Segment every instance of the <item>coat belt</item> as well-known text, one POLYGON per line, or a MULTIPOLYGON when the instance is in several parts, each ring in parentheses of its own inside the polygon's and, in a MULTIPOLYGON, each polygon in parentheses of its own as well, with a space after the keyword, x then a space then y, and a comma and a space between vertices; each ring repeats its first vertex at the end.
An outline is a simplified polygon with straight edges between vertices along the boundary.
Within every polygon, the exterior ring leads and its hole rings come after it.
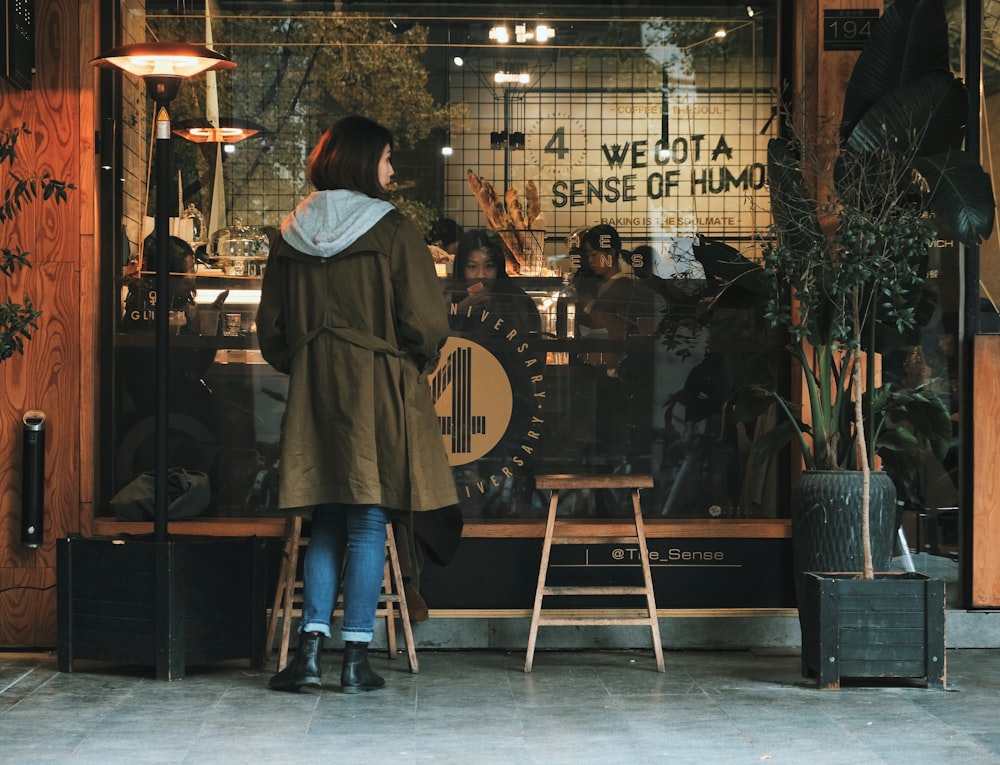
POLYGON ((361 348, 377 353, 399 357, 404 357, 406 352, 394 346, 385 340, 369 333, 349 327, 338 327, 325 325, 309 331, 299 338, 289 349, 289 358, 293 357, 322 332, 329 332, 339 339, 361 348))

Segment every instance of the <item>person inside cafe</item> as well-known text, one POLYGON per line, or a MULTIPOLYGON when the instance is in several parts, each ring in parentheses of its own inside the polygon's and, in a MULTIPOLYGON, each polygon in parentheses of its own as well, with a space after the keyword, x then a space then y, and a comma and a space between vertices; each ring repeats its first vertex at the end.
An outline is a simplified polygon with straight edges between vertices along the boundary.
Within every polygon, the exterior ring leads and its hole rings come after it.
MULTIPOLYGON (((169 382, 170 410, 188 415, 204 423, 211 420, 213 409, 211 386, 205 380, 216 355, 215 347, 177 344, 170 351, 169 382)), ((168 238, 169 297, 168 306, 171 335, 198 335, 203 314, 195 301, 195 256, 191 246, 183 239, 172 236, 168 238)), ((155 405, 153 375, 155 353, 151 343, 147 345, 126 345, 118 350, 122 384, 121 393, 128 398, 123 407, 126 423, 132 424, 132 413, 138 421, 152 416, 155 405)), ((153 332, 157 313, 162 303, 158 298, 155 287, 156 237, 151 234, 144 242, 143 261, 150 270, 128 274, 125 278, 127 290, 121 320, 122 332, 153 332)), ((186 466, 206 469, 205 463, 186 466)))
POLYGON ((582 361, 592 369, 597 411, 608 413, 597 417, 595 430, 596 460, 605 468, 615 470, 633 469, 648 462, 650 447, 639 435, 645 431, 640 424, 650 415, 652 371, 651 355, 648 350, 626 347, 630 337, 654 335, 656 323, 656 297, 645 283, 622 270, 624 253, 619 232, 611 225, 601 224, 592 227, 580 236, 581 250, 590 270, 598 280, 593 297, 581 304, 578 319, 581 338, 608 342, 608 347, 586 351, 581 356, 582 361))
MULTIPOLYGON (((530 375, 524 363, 528 353, 536 357, 533 369, 536 374, 544 367, 544 351, 518 351, 523 342, 541 337, 541 318, 533 299, 520 285, 520 279, 508 275, 503 244, 496 232, 482 227, 466 231, 458 247, 454 273, 447 296, 450 323, 453 335, 469 339, 481 346, 493 356, 506 373, 496 389, 491 388, 491 378, 481 381, 477 393, 485 397, 512 396, 514 417, 529 417, 534 408, 531 385, 512 384, 511 380, 530 375), (519 342, 512 342, 512 334, 516 331, 519 342)), ((523 475, 503 475, 500 470, 505 461, 502 453, 506 444, 502 438, 490 453, 474 461, 453 467, 464 514, 491 517, 516 515, 533 502, 532 487, 523 475), (462 487, 490 485, 491 489, 485 493, 479 490, 463 491, 462 487), (488 479, 499 475, 500 486, 488 479)), ((515 432, 528 427, 512 420, 508 427, 515 432)))
MULTIPOLYGON (((577 320, 587 330, 582 334, 615 340, 623 340, 632 335, 652 335, 655 328, 655 296, 645 284, 623 272, 622 267, 623 252, 620 235, 613 226, 601 224, 588 229, 581 237, 581 249, 590 271, 598 281, 593 295, 581 303, 581 314, 577 320)), ((607 367, 613 377, 618 355, 610 352, 610 358, 599 361, 591 359, 591 363, 599 363, 607 367)))
POLYGON ((462 227, 453 219, 448 217, 436 220, 431 227, 427 239, 428 244, 441 249, 453 257, 456 255, 459 243, 464 232, 462 227))
POLYGON ((477 332, 482 326, 482 312, 487 311, 504 319, 506 324, 523 332, 537 334, 541 331, 541 320, 533 299, 507 274, 502 242, 495 232, 481 227, 464 232, 457 249, 454 273, 449 299, 452 331, 461 332, 477 332))

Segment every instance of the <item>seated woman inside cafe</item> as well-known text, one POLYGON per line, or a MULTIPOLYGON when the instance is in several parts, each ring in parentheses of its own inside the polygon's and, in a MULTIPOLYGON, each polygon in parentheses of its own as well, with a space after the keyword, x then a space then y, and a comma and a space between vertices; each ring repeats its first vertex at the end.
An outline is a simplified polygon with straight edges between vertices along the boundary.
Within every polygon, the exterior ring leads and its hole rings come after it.
POLYGON ((468 230, 462 235, 457 250, 452 283, 449 295, 451 323, 453 331, 461 333, 474 332, 483 324, 482 317, 484 311, 504 319, 507 325, 523 332, 538 334, 541 330, 541 321, 533 299, 507 273, 501 240, 495 232, 482 228, 468 230))
POLYGON ((486 407, 504 409, 500 402, 506 400, 510 407, 507 425, 495 433, 501 437, 485 452, 465 462, 459 461, 452 465, 462 510, 466 516, 495 517, 531 511, 533 499, 532 484, 525 474, 507 475, 504 470, 510 463, 509 452, 527 430, 536 405, 531 375, 543 374, 546 352, 527 347, 522 341, 541 337, 541 318, 532 297, 521 287, 522 279, 509 276, 506 270, 506 257, 500 237, 492 230, 479 228, 466 231, 459 242, 454 271, 446 297, 452 334, 463 339, 465 345, 478 347, 477 359, 492 359, 492 363, 477 367, 469 382, 473 389, 468 392, 486 407), (530 356, 534 360, 529 368, 524 362, 530 356), (502 437, 509 432, 512 438, 502 437))

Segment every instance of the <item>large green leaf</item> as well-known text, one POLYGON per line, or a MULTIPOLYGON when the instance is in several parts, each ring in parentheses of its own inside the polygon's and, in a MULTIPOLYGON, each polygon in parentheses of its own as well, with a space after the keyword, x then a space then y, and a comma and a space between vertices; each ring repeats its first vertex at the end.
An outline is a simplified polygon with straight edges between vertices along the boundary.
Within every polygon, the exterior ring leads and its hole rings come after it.
POLYGON ((956 236, 967 246, 974 246, 990 236, 994 226, 995 204, 990 176, 982 168, 976 158, 964 151, 948 151, 941 154, 916 158, 913 163, 915 168, 923 177, 929 189, 929 197, 926 202, 927 208, 942 219, 956 236))
POLYGON ((967 91, 963 83, 946 70, 925 73, 893 90, 871 107, 857 122, 845 141, 846 147, 857 152, 883 150, 905 157, 914 154, 931 154, 962 146, 965 132, 968 101, 967 91))
POLYGON ((769 295, 772 288, 770 279, 761 266, 742 255, 739 250, 724 242, 706 237, 699 237, 698 243, 693 246, 693 254, 703 267, 707 276, 719 280, 723 285, 724 289, 739 288, 745 289, 758 295, 769 295))
POLYGON ((944 458, 952 444, 952 423, 948 409, 943 399, 936 393, 925 388, 899 388, 888 384, 875 391, 873 402, 873 416, 875 423, 875 449, 883 459, 886 471, 899 483, 905 484, 912 481, 921 462, 920 452, 927 449, 940 459, 944 458))
POLYGON ((859 56, 846 89, 840 136, 845 137, 853 131, 856 124, 871 107, 900 85, 913 80, 927 72, 937 70, 949 72, 947 24, 942 4, 937 0, 896 0, 873 27, 872 35, 859 56))

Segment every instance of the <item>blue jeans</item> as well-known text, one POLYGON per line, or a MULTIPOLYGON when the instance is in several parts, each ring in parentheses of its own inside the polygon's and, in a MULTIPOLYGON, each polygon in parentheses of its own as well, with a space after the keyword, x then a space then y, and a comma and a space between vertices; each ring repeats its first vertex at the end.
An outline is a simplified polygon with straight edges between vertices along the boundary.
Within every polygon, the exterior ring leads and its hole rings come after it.
POLYGON ((340 584, 343 579, 344 616, 341 632, 343 641, 372 642, 375 616, 384 575, 387 511, 379 506, 333 504, 317 505, 313 511, 310 535, 304 562, 304 586, 301 632, 319 632, 331 638, 330 622, 340 584))

